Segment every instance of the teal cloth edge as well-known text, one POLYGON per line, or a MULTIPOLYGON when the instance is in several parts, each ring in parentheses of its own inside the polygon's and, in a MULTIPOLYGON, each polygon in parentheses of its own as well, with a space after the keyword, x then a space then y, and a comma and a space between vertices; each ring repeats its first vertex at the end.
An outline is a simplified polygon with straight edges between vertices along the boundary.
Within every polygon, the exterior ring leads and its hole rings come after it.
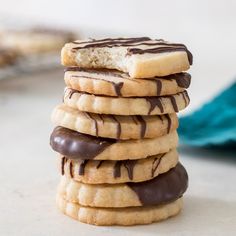
POLYGON ((192 146, 201 147, 205 147, 216 146, 221 147, 225 146, 236 147, 236 81, 221 93, 219 94, 208 103, 203 105, 202 107, 191 114, 180 118, 180 124, 178 130, 179 135, 180 139, 180 143, 192 146))

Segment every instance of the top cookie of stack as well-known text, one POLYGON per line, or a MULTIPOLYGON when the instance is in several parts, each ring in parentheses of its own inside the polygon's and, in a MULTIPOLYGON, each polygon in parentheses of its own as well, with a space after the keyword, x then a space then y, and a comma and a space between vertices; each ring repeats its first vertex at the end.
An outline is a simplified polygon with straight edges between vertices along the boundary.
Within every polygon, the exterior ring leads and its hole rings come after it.
POLYGON ((184 44, 169 43, 163 40, 152 40, 147 37, 142 37, 140 38, 120 38, 110 39, 110 38, 98 40, 81 41, 81 40, 66 44, 62 51, 62 64, 66 66, 78 66, 84 68, 99 68, 116 69, 128 73, 133 78, 151 78, 157 76, 164 76, 188 70, 192 62, 192 56, 184 44))

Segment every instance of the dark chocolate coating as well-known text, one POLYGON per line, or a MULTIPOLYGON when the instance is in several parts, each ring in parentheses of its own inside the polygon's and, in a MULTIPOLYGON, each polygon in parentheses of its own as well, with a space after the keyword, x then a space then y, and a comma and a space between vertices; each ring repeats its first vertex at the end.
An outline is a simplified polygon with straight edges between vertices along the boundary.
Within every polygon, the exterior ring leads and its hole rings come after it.
POLYGON ((160 175, 153 179, 148 181, 136 183, 132 182, 126 184, 138 195, 139 199, 143 206, 155 205, 167 203, 176 200, 181 197, 186 190, 188 186, 188 176, 186 171, 184 167, 179 163, 173 168, 165 173, 160 175))
POLYGON ((50 138, 50 144, 53 150, 65 156, 69 156, 71 160, 72 159, 93 159, 103 151, 109 146, 116 142, 116 141, 117 140, 98 137, 98 138, 88 135, 77 132, 63 127, 57 126, 53 131, 50 138))

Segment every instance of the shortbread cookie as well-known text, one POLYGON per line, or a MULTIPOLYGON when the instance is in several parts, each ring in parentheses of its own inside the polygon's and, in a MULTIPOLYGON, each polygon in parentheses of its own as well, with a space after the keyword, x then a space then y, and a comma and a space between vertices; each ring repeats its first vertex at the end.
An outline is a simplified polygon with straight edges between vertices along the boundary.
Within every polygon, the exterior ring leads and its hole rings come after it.
POLYGON ((141 206, 156 205, 163 204, 168 202, 173 201, 181 197, 186 190, 188 186, 188 176, 186 171, 184 167, 179 163, 177 166, 153 179, 148 181, 135 183, 130 182, 122 184, 98 184, 100 185, 92 184, 85 184, 74 180, 65 176, 65 175, 61 177, 60 183, 58 187, 58 193, 62 196, 68 201, 72 202, 77 203, 84 206, 99 207, 122 207, 141 206))
POLYGON ((82 206, 78 204, 67 201, 61 196, 57 194, 56 203, 60 211, 65 214, 81 222, 89 224, 98 225, 135 225, 148 224, 166 219, 170 217, 178 214, 181 210, 183 205, 183 201, 182 197, 175 201, 166 204, 160 205, 141 207, 116 208, 94 208, 82 206))
POLYGON ((101 114, 126 115, 157 115, 178 112, 183 109, 187 107, 190 101, 188 94, 186 90, 177 94, 159 97, 149 97, 137 98, 139 97, 131 98, 113 97, 93 95, 92 94, 82 93, 76 90, 70 88, 66 88, 64 95, 64 103, 70 107, 78 109, 82 111, 101 114))
POLYGON ((78 66, 84 68, 99 68, 116 69, 128 73, 133 78, 149 78, 157 76, 164 76, 177 73, 188 70, 192 62, 192 56, 185 45, 172 43, 162 40, 152 40, 147 37, 142 37, 138 38, 112 38, 97 40, 92 39, 90 40, 80 40, 66 44, 62 50, 62 64, 66 66, 78 66))
POLYGON ((24 30, 14 30, 4 31, 1 38, 1 44, 7 47, 12 48, 16 50, 21 54, 28 56, 30 54, 50 52, 57 51, 66 43, 74 39, 75 35, 70 32, 59 30, 52 29, 48 28, 42 28, 35 28, 24 30))
POLYGON ((110 183, 110 184, 130 182, 140 182, 149 180, 159 175, 168 171, 172 168, 175 167, 178 162, 178 154, 175 148, 169 152, 149 157, 144 159, 134 160, 107 161, 101 160, 71 160, 66 157, 61 157, 61 168, 62 174, 72 178, 77 181, 90 184, 95 184, 110 183))
POLYGON ((113 139, 103 138, 99 137, 99 138, 92 136, 80 133, 66 128, 58 126, 53 131, 50 138, 50 144, 52 149, 64 156, 69 157, 72 159, 78 159, 87 160, 91 159, 98 160, 115 160, 140 159, 155 155, 162 153, 166 153, 173 149, 177 147, 178 141, 178 136, 176 130, 164 136, 159 137, 150 139, 145 139, 131 140, 121 141, 113 139))
POLYGON ((67 86, 79 91, 97 95, 115 96, 128 97, 134 97, 157 96, 170 95, 178 93, 183 91, 189 87, 191 80, 191 76, 187 73, 183 73, 175 74, 163 77, 158 77, 147 80, 148 79, 133 79, 125 73, 120 72, 116 70, 102 70, 84 69, 77 67, 70 67, 66 69, 64 77, 67 86))
POLYGON ((153 138, 165 135, 177 129, 178 125, 178 119, 176 113, 162 115, 144 116, 127 116, 107 115, 82 112, 76 109, 71 108, 63 104, 55 108, 52 114, 52 119, 53 123, 57 126, 61 126, 83 133, 95 136, 97 136, 124 140, 127 139, 153 138))

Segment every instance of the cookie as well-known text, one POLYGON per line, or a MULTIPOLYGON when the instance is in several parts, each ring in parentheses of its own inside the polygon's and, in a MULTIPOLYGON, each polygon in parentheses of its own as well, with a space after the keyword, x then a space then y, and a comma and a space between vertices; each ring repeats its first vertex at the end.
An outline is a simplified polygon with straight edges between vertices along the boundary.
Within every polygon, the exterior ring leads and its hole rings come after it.
POLYGON ((187 107, 190 101, 188 94, 186 90, 177 94, 159 97, 145 97, 141 98, 137 97, 133 98, 113 97, 93 95, 92 94, 82 93, 76 90, 70 88, 66 88, 64 94, 64 103, 70 107, 78 109, 82 111, 101 114, 126 115, 158 115, 171 113, 178 112, 183 109, 187 107))
POLYGON ((13 48, 13 49, 17 50, 20 54, 28 56, 31 54, 39 53, 52 52, 58 51, 65 43, 74 39, 75 35, 70 32, 59 30, 52 29, 48 28, 42 28, 35 28, 24 30, 12 30, 4 31, 1 40, 1 44, 7 47, 13 48))
POLYGON ((128 73, 133 78, 151 78, 157 76, 164 76, 177 73, 188 70, 192 62, 192 56, 184 44, 171 43, 163 40, 153 40, 147 37, 141 37, 139 38, 110 38, 98 40, 90 39, 92 40, 80 40, 69 43, 63 47, 61 55, 62 64, 65 66, 78 66, 84 68, 97 68, 116 69, 128 73))
POLYGON ((163 204, 177 199, 183 195, 188 186, 188 176, 184 167, 179 162, 175 167, 153 179, 144 182, 132 183, 131 182, 120 184, 86 184, 74 180, 63 175, 56 191, 68 201, 80 204, 80 205, 94 207, 116 208, 121 207, 144 206, 163 204))
POLYGON ((67 201, 61 196, 57 194, 56 203, 60 211, 68 216, 72 217, 74 219, 84 223, 96 225, 132 225, 151 224, 149 223, 160 221, 176 215, 181 211, 183 205, 183 201, 182 197, 175 201, 166 204, 154 206, 144 207, 115 208, 94 208, 82 206, 78 204, 67 201))
POLYGON ((189 87, 191 80, 191 76, 187 73, 183 73, 175 74, 163 77, 156 77, 148 80, 146 79, 132 79, 127 73, 123 73, 119 71, 115 70, 109 70, 101 69, 97 70, 91 69, 84 69, 77 67, 70 67, 65 70, 64 79, 67 86, 79 91, 97 95, 115 96, 126 97, 134 97, 157 96, 172 95, 183 91, 189 87))
POLYGON ((76 109, 71 108, 63 104, 56 107, 53 111, 52 115, 52 119, 53 123, 57 126, 61 126, 83 133, 95 136, 111 138, 124 140, 129 139, 153 138, 162 136, 167 134, 177 129, 178 125, 178 119, 176 113, 162 115, 144 116, 127 116, 107 115, 82 112, 76 109))
POLYGON ((128 182, 140 182, 149 180, 159 175, 168 171, 172 168, 175 167, 178 162, 178 154, 175 148, 169 152, 149 157, 144 159, 134 160, 104 161, 106 160, 70 160, 69 157, 61 157, 61 168, 62 173, 69 177, 81 182, 91 184, 98 184, 107 183, 114 184, 128 182))
POLYGON ((149 139, 127 140, 124 141, 120 140, 110 139, 106 138, 96 137, 84 134, 63 127, 57 126, 53 131, 50 138, 50 144, 53 150, 71 159, 76 159, 87 160, 91 159, 98 160, 115 160, 140 159, 159 154, 168 152, 172 149, 176 148, 178 143, 178 136, 176 130, 166 135, 160 137, 149 139))

